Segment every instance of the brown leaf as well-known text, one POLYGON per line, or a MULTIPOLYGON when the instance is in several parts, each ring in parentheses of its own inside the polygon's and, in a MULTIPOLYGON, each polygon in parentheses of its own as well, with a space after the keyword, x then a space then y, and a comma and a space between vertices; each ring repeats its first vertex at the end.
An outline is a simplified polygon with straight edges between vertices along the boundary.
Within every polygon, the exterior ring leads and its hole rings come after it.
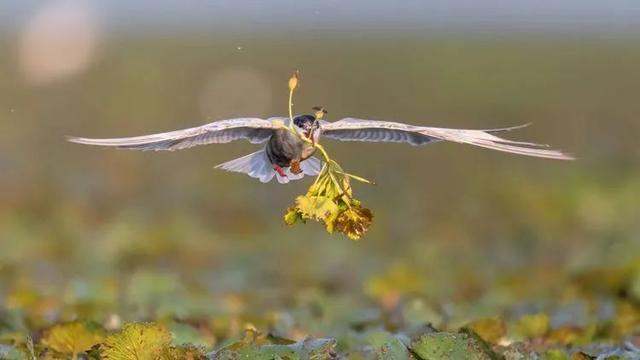
POLYGON ((359 240, 367 231, 372 223, 373 215, 369 209, 358 206, 351 206, 351 207, 340 213, 336 219, 335 230, 343 233, 353 240, 359 240))

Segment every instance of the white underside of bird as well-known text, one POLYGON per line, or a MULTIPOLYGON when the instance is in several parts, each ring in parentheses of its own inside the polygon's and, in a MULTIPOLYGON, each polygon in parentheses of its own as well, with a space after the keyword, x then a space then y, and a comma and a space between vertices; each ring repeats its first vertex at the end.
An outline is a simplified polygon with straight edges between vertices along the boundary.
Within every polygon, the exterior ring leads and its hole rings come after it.
POLYGON ((233 172, 243 173, 259 180, 264 183, 270 182, 274 177, 280 183, 284 184, 294 180, 298 180, 302 178, 306 175, 311 176, 315 176, 319 174, 322 167, 322 162, 314 156, 300 162, 302 172, 297 174, 292 173, 290 167, 282 168, 286 176, 281 176, 273 167, 267 156, 265 148, 261 150, 233 160, 217 165, 215 168, 233 172))

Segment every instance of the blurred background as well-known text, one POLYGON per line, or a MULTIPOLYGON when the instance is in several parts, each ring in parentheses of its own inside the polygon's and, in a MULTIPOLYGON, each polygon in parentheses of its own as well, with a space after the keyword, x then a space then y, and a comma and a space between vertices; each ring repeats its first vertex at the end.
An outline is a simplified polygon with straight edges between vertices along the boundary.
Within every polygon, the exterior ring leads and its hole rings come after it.
POLYGON ((32 0, 0 2, 0 290, 4 315, 13 326, 38 326, 82 316, 104 322, 164 318, 223 319, 224 332, 233 334, 246 318, 257 324, 272 319, 292 337, 333 334, 351 315, 338 311, 350 305, 359 319, 369 316, 362 309, 392 309, 411 298, 410 318, 449 327, 478 317, 557 308, 578 302, 576 293, 586 292, 616 302, 620 293, 640 299, 639 238, 640 161, 638 85, 640 81, 640 4, 634 1, 402 1, 305 2, 280 0, 265 2, 32 0), (318 104, 328 108, 330 121, 349 116, 445 127, 486 128, 533 123, 507 137, 550 144, 578 156, 577 162, 560 162, 522 157, 454 144, 414 147, 392 144, 324 143, 328 150, 349 171, 376 181, 379 186, 356 185, 356 196, 375 212, 375 223, 361 242, 329 235, 315 223, 286 228, 282 213, 310 183, 309 179, 287 185, 262 184, 246 176, 212 169, 215 165, 256 150, 246 142, 208 146, 172 153, 127 152, 66 143, 64 136, 117 137, 180 129, 224 118, 281 116, 287 113, 287 79, 296 68, 301 71, 301 87, 295 98, 295 112, 306 112, 318 104), (332 303, 336 322, 309 321, 295 333, 290 325, 305 323, 304 302, 332 303))

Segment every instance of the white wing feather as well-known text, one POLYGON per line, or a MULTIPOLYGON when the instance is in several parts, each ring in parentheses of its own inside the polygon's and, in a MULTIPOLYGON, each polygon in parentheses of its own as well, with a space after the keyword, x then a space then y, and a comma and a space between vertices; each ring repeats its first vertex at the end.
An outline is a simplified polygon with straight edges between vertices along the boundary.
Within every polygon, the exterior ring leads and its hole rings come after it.
POLYGON ((493 135, 495 133, 513 130, 524 126, 483 130, 455 129, 415 126, 401 123, 351 118, 346 118, 332 123, 326 122, 321 122, 322 137, 345 141, 384 142, 391 142, 408 143, 414 145, 420 145, 442 141, 449 141, 468 144, 505 152, 523 155, 553 159, 570 160, 575 158, 558 150, 548 149, 546 145, 509 140, 493 135))
POLYGON ((235 140, 244 139, 255 144, 267 141, 277 127, 276 121, 283 122, 283 118, 271 118, 266 120, 257 118, 238 118, 234 119, 223 120, 196 127, 174 131, 133 137, 101 139, 74 137, 68 137, 69 141, 76 143, 147 151, 178 150, 200 145, 219 143, 227 143, 235 140))

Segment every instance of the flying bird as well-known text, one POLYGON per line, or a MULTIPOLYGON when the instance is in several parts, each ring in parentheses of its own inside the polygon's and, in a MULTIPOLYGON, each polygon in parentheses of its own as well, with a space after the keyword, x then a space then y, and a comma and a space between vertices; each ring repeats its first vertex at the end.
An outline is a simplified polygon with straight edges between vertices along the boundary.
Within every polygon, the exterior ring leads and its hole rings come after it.
POLYGON ((482 130, 458 129, 417 126, 397 122, 370 120, 349 117, 333 122, 329 122, 321 119, 326 112, 323 108, 315 107, 315 114, 303 114, 293 117, 293 128, 300 136, 289 131, 289 117, 274 117, 266 119, 254 118, 238 118, 217 121, 197 127, 168 132, 133 137, 100 139, 73 137, 68 137, 69 141, 76 143, 146 151, 171 151, 189 148, 199 145, 226 143, 237 140, 244 139, 253 144, 267 144, 258 151, 216 166, 227 171, 243 173, 266 183, 276 178, 279 183, 287 183, 301 178, 305 175, 313 176, 318 175, 322 167, 322 162, 314 156, 315 149, 314 144, 325 138, 343 141, 406 143, 412 145, 422 145, 445 141, 467 144, 515 154, 544 158, 572 161, 573 157, 558 150, 549 149, 547 145, 508 140, 494 134, 518 129, 528 125, 482 130), (302 135, 309 140, 303 142, 302 135))

